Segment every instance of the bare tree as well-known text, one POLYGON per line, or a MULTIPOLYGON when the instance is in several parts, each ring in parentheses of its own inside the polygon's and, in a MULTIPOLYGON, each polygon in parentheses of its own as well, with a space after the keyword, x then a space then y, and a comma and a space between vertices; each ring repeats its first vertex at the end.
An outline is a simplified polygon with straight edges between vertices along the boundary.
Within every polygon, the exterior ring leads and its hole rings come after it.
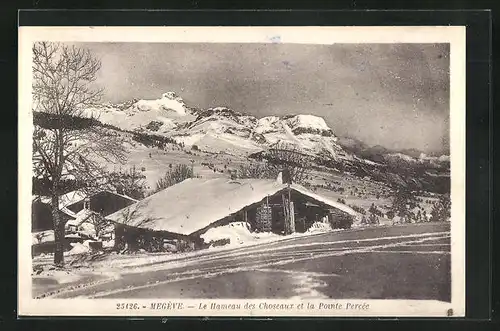
POLYGON ((193 166, 190 167, 184 164, 176 164, 173 168, 168 170, 163 177, 158 180, 155 188, 154 192, 158 192, 166 188, 176 184, 188 178, 193 178, 193 166))
POLYGON ((146 195, 147 188, 146 183, 146 177, 144 174, 137 170, 135 166, 134 166, 124 172, 120 171, 114 171, 109 174, 110 176, 113 188, 120 194, 124 194, 135 199, 143 199, 146 195))
POLYGON ((55 242, 54 264, 64 266, 63 246, 64 234, 64 223, 59 216, 59 197, 62 193, 61 184, 63 180, 71 178, 88 185, 84 189, 90 189, 106 181, 105 163, 125 162, 125 150, 116 134, 95 123, 99 123, 87 113, 86 108, 100 100, 103 90, 93 87, 102 63, 88 50, 50 42, 36 42, 32 47, 33 57, 33 115, 34 120, 33 145, 33 168, 36 177, 48 179, 52 185, 50 190, 55 242))
POLYGON ((270 148, 264 155, 266 162, 241 165, 239 171, 238 176, 241 178, 276 178, 280 172, 286 172, 292 182, 301 183, 307 178, 313 162, 312 157, 302 152, 294 145, 279 142, 270 148))
POLYGON ((279 173, 279 169, 271 165, 271 166, 266 162, 252 162, 250 163, 245 163, 240 165, 237 174, 238 178, 259 178, 272 179, 276 179, 279 173))
POLYGON ((311 156, 300 151, 296 145, 292 145, 280 142, 272 147, 269 151, 269 164, 280 171, 287 171, 291 181, 299 183, 303 182, 309 174, 313 161, 311 156))

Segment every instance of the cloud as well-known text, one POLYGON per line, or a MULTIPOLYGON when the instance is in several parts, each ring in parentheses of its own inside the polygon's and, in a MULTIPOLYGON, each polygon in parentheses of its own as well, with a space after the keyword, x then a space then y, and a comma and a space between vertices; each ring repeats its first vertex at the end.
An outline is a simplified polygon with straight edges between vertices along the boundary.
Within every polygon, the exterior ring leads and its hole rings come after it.
POLYGON ((172 90, 180 94, 188 103, 201 108, 223 105, 259 116, 275 114, 306 113, 323 116, 337 134, 354 137, 372 145, 382 145, 388 148, 416 148, 428 152, 448 152, 449 116, 449 44, 360 44, 310 45, 284 44, 209 44, 87 43, 80 45, 91 49, 103 62, 98 84, 105 87, 107 101, 118 102, 133 98, 158 98, 163 92, 172 90))

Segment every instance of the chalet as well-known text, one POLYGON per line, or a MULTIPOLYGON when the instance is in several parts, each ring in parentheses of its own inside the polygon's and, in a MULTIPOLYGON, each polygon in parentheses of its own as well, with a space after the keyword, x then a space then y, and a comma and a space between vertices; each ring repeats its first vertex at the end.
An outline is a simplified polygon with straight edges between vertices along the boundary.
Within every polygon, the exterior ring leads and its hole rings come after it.
MULTIPOLYGON (((59 216, 65 222, 66 236, 66 248, 70 248, 69 243, 81 240, 81 236, 75 234, 80 233, 92 233, 91 225, 96 223, 91 221, 96 217, 104 217, 137 202, 138 201, 127 196, 108 191, 101 191, 94 194, 87 194, 82 191, 73 191, 59 196, 59 216)), ((33 240, 32 244, 39 246, 36 251, 51 252, 54 238, 51 201, 50 197, 42 196, 33 196, 32 203, 32 232, 33 240)))
MULTIPOLYGON (((59 212, 62 219, 66 221, 77 218, 77 213, 84 209, 88 209, 106 216, 138 201, 128 196, 108 191, 100 191, 94 194, 87 194, 82 191, 73 191, 59 196, 59 212)), ((50 197, 42 196, 33 196, 32 203, 32 232, 50 230, 53 228, 52 221, 52 210, 50 197)))
POLYGON ((191 178, 163 190, 108 216, 108 220, 115 222, 117 231, 131 231, 137 229, 143 232, 150 231, 157 236, 169 239, 182 239, 197 243, 202 243, 200 236, 211 228, 234 222, 248 222, 252 231, 273 232, 280 234, 289 234, 293 232, 305 232, 315 222, 328 221, 341 227, 345 225, 345 221, 359 216, 357 212, 345 205, 312 192, 300 185, 283 183, 280 176, 278 180, 258 179, 244 179, 230 180, 226 178, 205 179, 199 178, 191 178))

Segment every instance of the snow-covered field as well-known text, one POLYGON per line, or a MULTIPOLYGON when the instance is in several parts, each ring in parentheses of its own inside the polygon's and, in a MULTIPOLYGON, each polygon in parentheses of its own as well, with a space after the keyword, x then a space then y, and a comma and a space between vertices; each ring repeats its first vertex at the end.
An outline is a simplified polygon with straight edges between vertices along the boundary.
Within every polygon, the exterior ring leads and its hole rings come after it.
MULTIPOLYGON (((94 271, 99 271, 108 270, 116 268, 133 268, 134 272, 146 266, 148 267, 152 264, 176 260, 189 257, 193 257, 213 252, 221 252, 239 248, 257 246, 263 244, 288 240, 292 238, 305 237, 309 235, 342 230, 333 230, 327 224, 319 223, 315 223, 309 231, 305 233, 295 233, 291 235, 284 236, 272 233, 254 233, 250 232, 248 224, 241 222, 236 222, 228 225, 210 229, 201 237, 207 242, 223 239, 229 239, 230 243, 223 246, 212 246, 206 249, 197 251, 180 253, 155 253, 139 252, 135 254, 130 254, 122 255, 114 253, 108 254, 103 254, 101 258, 96 258, 92 261, 84 256, 89 256, 88 242, 73 245, 73 249, 65 253, 66 261, 70 269, 76 267, 72 272, 79 272, 78 270, 86 272, 90 269, 94 271)), ((44 254, 33 258, 33 266, 51 265, 53 258, 53 254, 44 254)))
POLYGON ((265 243, 279 240, 285 238, 290 238, 304 236, 308 234, 329 232, 334 231, 328 223, 315 222, 306 233, 294 233, 293 235, 283 236, 269 232, 259 233, 251 232, 249 223, 242 222, 234 222, 227 225, 214 228, 209 230, 201 236, 204 241, 208 243, 219 240, 226 239, 230 241, 227 247, 234 247, 245 246, 253 244, 265 243))
MULTIPOLYGON (((294 238, 287 238, 262 245, 251 245, 226 249, 218 248, 182 255, 172 254, 170 259, 149 260, 150 264, 139 265, 128 263, 125 256, 115 255, 112 259, 117 262, 113 268, 108 265, 99 269, 81 268, 75 273, 82 278, 73 277, 63 272, 52 272, 52 283, 46 278, 34 277, 35 297, 52 296, 56 298, 84 297, 97 298, 159 298, 172 297, 220 298, 277 297, 324 298, 328 297, 345 298, 372 296, 374 292, 381 298, 387 298, 388 289, 400 299, 428 297, 449 300, 445 286, 449 286, 449 254, 450 244, 449 223, 434 223, 372 228, 306 235, 294 238), (436 291, 437 283, 442 290, 436 291)), ((145 262, 143 256, 136 256, 145 262)))

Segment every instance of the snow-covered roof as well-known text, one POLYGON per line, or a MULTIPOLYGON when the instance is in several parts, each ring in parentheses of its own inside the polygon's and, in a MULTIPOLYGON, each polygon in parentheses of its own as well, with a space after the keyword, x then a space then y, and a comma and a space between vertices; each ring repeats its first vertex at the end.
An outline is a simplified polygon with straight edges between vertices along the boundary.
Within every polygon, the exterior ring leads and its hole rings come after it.
POLYGON ((72 205, 86 198, 88 196, 82 191, 72 191, 60 196, 59 199, 59 204, 64 207, 72 205))
MULTIPOLYGON (((82 200, 87 196, 83 191, 81 191, 75 190, 77 191, 72 191, 67 193, 60 196, 59 197, 59 208, 62 209, 65 207, 69 206, 82 200)), ((51 197, 47 196, 35 196, 34 194, 33 199, 34 200, 39 198, 41 202, 48 204, 52 203, 51 202, 51 197)))
MULTIPOLYGON (((267 196, 273 195, 288 186, 275 180, 261 179, 249 179, 229 180, 225 178, 205 179, 191 178, 159 192, 139 202, 127 207, 106 217, 112 221, 159 231, 167 231, 187 235, 191 234, 208 226, 212 223, 239 211, 245 207, 261 201, 267 196), (133 219, 125 219, 133 212, 135 212, 133 219), (149 222, 143 223, 148 218, 149 222)), ((300 185, 292 184, 292 189, 319 201, 352 215, 358 215, 355 211, 347 206, 313 193, 300 185)))
POLYGON ((92 215, 97 214, 97 213, 89 209, 84 208, 74 215, 76 216, 75 219, 71 220, 70 220, 65 224, 68 225, 73 225, 78 226, 80 225, 89 219, 92 215))
MULTIPOLYGON (((76 214, 72 211, 67 208, 67 205, 63 204, 60 200, 59 206, 59 210, 69 216, 73 218, 76 218, 76 214)), ((38 200, 43 203, 47 205, 50 205, 51 203, 51 198, 46 196, 39 196, 33 195, 32 198, 32 202, 34 202, 38 200)))
MULTIPOLYGON (((68 211, 73 216, 77 215, 66 208, 66 207, 70 206, 83 200, 88 197, 104 192, 108 193, 128 199, 132 201, 137 202, 138 200, 128 196, 114 192, 106 190, 99 191, 93 194, 89 194, 81 190, 75 190, 62 195, 59 198, 59 209, 64 212, 68 211)), ((32 202, 39 198, 42 203, 49 204, 51 203, 51 198, 47 196, 42 196, 32 195, 32 202)))

